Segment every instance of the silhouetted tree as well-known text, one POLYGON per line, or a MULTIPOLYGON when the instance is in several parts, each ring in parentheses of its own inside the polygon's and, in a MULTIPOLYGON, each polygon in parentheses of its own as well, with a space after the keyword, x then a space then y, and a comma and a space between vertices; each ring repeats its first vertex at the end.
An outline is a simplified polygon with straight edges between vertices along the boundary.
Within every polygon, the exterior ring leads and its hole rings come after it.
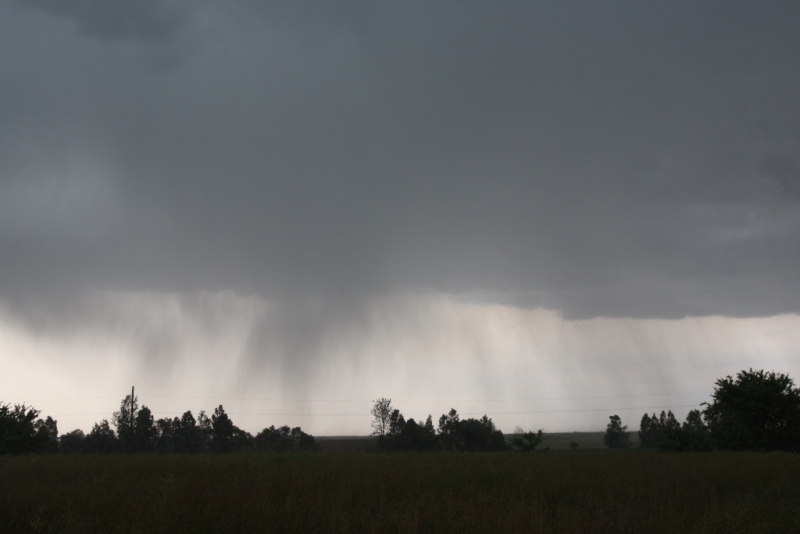
POLYGON ((131 452, 136 450, 136 443, 135 423, 134 418, 139 410, 138 403, 138 397, 134 396, 131 403, 131 395, 126 395, 120 404, 120 409, 112 413, 112 423, 116 429, 116 434, 121 450, 131 452))
POLYGON ((479 419, 470 418, 465 420, 460 420, 456 425, 456 430, 462 450, 470 452, 482 452, 507 450, 508 446, 505 440, 503 433, 496 428, 493 421, 485 415, 479 419))
POLYGON ((84 451, 90 453, 110 453, 116 451, 119 444, 118 439, 113 429, 111 429, 108 421, 104 419, 99 423, 95 423, 91 431, 84 439, 84 451))
POLYGON ((652 448, 657 447, 660 441, 660 434, 658 426, 658 421, 654 414, 652 419, 646 412, 642 418, 640 423, 639 438, 639 448, 652 448))
POLYGON ((406 424, 405 417, 401 414, 399 410, 396 409, 392 411, 390 417, 388 435, 390 437, 400 436, 406 424))
POLYGON ((158 442, 158 429, 155 424, 154 418, 148 407, 144 406, 136 413, 134 432, 133 450, 137 452, 146 452, 155 450, 158 442))
POLYGON ((373 430, 372 435, 380 437, 384 436, 388 433, 389 429, 390 420, 392 412, 391 399, 383 398, 374 401, 373 407, 370 412, 373 417, 371 424, 373 430))
POLYGON ((37 433, 38 434, 42 435, 42 445, 40 449, 41 452, 56 453, 59 451, 59 446, 57 422, 49 416, 44 420, 38 419, 34 426, 37 433))
MULTIPOLYGON (((496 428, 492 420, 486 415, 479 419, 471 419, 461 420, 455 408, 440 417, 437 434, 433 424, 432 416, 428 415, 423 425, 412 418, 407 420, 398 409, 392 409, 383 423, 384 434, 380 436, 380 425, 373 420, 374 434, 378 435, 377 450, 389 452, 400 451, 428 451, 440 449, 452 451, 492 451, 507 450, 508 446, 502 432, 496 428)), ((376 413, 384 415, 391 406, 387 399, 380 399, 371 412, 374 418, 376 413), (382 401, 382 406, 376 405, 382 401)))
POLYGON ((413 432, 409 432, 413 437, 414 449, 418 451, 428 451, 437 450, 439 446, 432 420, 432 417, 429 413, 424 424, 419 426, 413 432))
POLYGON ((412 417, 407 421, 398 435, 394 437, 395 441, 393 449, 403 451, 415 451, 419 452, 435 450, 438 446, 435 431, 433 428, 431 416, 428 416, 425 424, 418 424, 412 417))
POLYGON ((157 430, 157 448, 159 452, 166 453, 179 452, 178 445, 175 433, 176 427, 180 424, 180 420, 176 417, 172 419, 168 418, 161 418, 154 423, 157 430))
POLYGON ((378 435, 378 450, 390 452, 397 451, 406 450, 407 444, 403 442, 406 441, 404 434, 406 430, 407 423, 403 415, 398 409, 393 409, 389 415, 388 424, 384 435, 378 435))
POLYGON ((603 440, 605 445, 610 448, 629 448, 629 435, 627 431, 627 426, 622 426, 620 417, 617 414, 609 417, 610 421, 607 427, 603 440))
POLYGON ((290 431, 295 444, 294 449, 297 451, 317 451, 317 445, 314 437, 313 436, 302 431, 300 427, 295 427, 290 431))
POLYGON ((444 414, 439 418, 438 429, 438 436, 443 449, 452 451, 463 450, 463 445, 458 430, 460 418, 456 410, 453 407, 445 416, 444 414))
POLYGON ((704 409, 704 417, 716 446, 723 450, 800 451, 800 391, 789 376, 773 372, 751 370, 738 372, 735 379, 730 376, 717 380, 711 403, 704 409))
POLYGON ((230 452, 233 447, 233 439, 235 427, 233 423, 224 410, 223 406, 219 405, 215 410, 211 417, 212 437, 212 445, 214 450, 218 452, 230 452))
POLYGON ((291 437, 291 432, 290 427, 286 426, 280 427, 270 426, 269 428, 265 428, 255 436, 255 447, 258 451, 281 452, 291 450, 293 445, 291 437))
POLYGON ((713 450, 713 444, 707 427, 703 422, 700 410, 692 410, 687 415, 686 420, 681 427, 675 426, 669 426, 664 429, 663 434, 663 439, 660 446, 661 450, 676 452, 691 451, 696 452, 713 450))
POLYGON ((535 432, 531 431, 525 432, 522 428, 518 427, 515 430, 515 435, 512 441, 512 445, 521 451, 528 452, 533 452, 539 444, 541 444, 544 439, 542 428, 535 432))
POLYGON ((316 450, 316 442, 312 436, 302 431, 300 427, 291 428, 287 426, 276 428, 272 426, 264 429, 255 436, 255 449, 259 451, 277 452, 298 451, 312 451, 316 450))
POLYGON ((252 450, 254 447, 254 437, 248 432, 234 425, 233 434, 231 440, 231 451, 243 451, 252 450))
POLYGON ((204 442, 201 430, 191 412, 191 410, 183 413, 180 418, 176 417, 172 419, 160 419, 155 423, 159 433, 158 442, 158 450, 162 452, 197 452, 203 449, 204 442))
POLYGON ((666 414, 663 410, 658 418, 655 414, 651 417, 645 413, 642 418, 640 425, 639 436, 639 448, 656 448, 661 447, 665 439, 665 434, 681 427, 675 418, 673 413, 669 410, 666 414))
POLYGON ((84 447, 85 435, 83 431, 79 429, 77 429, 60 436, 59 441, 59 450, 63 453, 77 453, 84 452, 84 447))
POLYGON ((36 419, 40 412, 34 408, 22 404, 12 405, 0 403, 0 454, 17 454, 35 452, 41 449, 47 444, 49 437, 46 431, 38 432, 35 425, 36 419))
POLYGON ((202 444, 201 450, 212 450, 213 431, 212 422, 204 410, 201 410, 198 416, 197 423, 202 444))
MULTIPOLYGON (((389 415, 384 435, 378 435, 377 450, 386 452, 407 451, 420 451, 435 450, 438 446, 435 432, 432 421, 432 416, 428 416, 424 424, 419 424, 412 418, 406 420, 399 410, 393 409, 389 415)), ((392 407, 384 403, 384 408, 392 407)))
POLYGON ((425 431, 431 433, 429 434, 435 435, 435 431, 432 420, 432 416, 429 414, 424 425, 425 431))
MULTIPOLYGON (((186 411, 180 417, 158 419, 155 423, 158 451, 165 453, 175 452, 186 453, 198 452, 204 449, 214 438, 213 421, 205 416, 205 412, 201 412, 199 425, 190 411, 186 411)), ((221 406, 215 412, 214 416, 218 417, 217 426, 218 431, 225 425, 225 418, 232 427, 232 432, 228 437, 228 443, 226 446, 223 441, 218 441, 213 449, 223 452, 227 450, 243 450, 252 447, 252 436, 233 425, 224 410, 220 411, 221 406)), ((225 440, 224 436, 219 439, 225 440)))
POLYGON ((119 447, 122 451, 131 452, 144 452, 155 450, 158 445, 158 431, 151 411, 145 405, 139 410, 138 397, 134 396, 132 402, 129 394, 120 402, 120 409, 112 413, 112 422, 115 427, 119 447))

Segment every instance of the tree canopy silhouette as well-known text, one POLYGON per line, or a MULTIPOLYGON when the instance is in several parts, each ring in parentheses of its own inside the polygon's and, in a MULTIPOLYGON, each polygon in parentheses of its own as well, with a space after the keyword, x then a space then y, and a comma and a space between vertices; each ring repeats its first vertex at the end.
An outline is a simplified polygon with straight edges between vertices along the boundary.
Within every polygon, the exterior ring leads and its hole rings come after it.
POLYGON ((662 451, 667 451, 680 452, 689 451, 696 452, 713 450, 713 445, 708 427, 704 424, 700 410, 691 410, 682 426, 670 426, 663 429, 663 438, 659 446, 662 451))
POLYGON ((17 404, 13 406, 0 402, 0 454, 18 454, 38 451, 46 446, 50 438, 51 430, 44 425, 36 426, 36 420, 40 412, 35 409, 24 404, 17 404))
POLYGON ((712 402, 707 404, 703 414, 716 447, 725 450, 800 451, 800 390, 794 386, 794 382, 788 375, 760 370, 740 371, 734 379, 730 376, 717 380, 712 402))
POLYGON ((643 416, 640 423, 639 438, 639 448, 657 448, 661 446, 672 429, 681 427, 671 410, 666 413, 663 410, 658 418, 654 413, 651 418, 646 412, 643 416))
POLYGON ((629 438, 629 434, 627 431, 627 426, 622 425, 620 417, 617 414, 609 417, 610 421, 607 426, 606 432, 603 438, 603 441, 606 446, 610 448, 615 448, 626 449, 630 447, 629 438))
POLYGON ((377 436, 377 450, 386 452, 411 451, 423 452, 435 450, 458 451, 501 451, 509 448, 502 433, 486 415, 479 419, 468 419, 462 420, 454 408, 439 418, 438 428, 434 428, 432 416, 428 415, 424 423, 418 423, 413 417, 407 420, 398 409, 392 409, 390 400, 382 398, 374 402, 371 412, 373 416, 373 435, 377 436))

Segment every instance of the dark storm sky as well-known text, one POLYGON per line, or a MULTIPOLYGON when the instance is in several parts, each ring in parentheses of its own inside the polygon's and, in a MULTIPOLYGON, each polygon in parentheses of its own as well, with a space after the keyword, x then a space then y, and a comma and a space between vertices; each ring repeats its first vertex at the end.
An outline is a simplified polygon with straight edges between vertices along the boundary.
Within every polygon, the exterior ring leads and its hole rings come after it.
POLYGON ((793 2, 328 2, 23 0, 0 5, 0 299, 23 315, 37 308, 56 309, 87 291, 177 292, 226 291, 289 302, 348 302, 393 295, 433 293, 563 312, 565 318, 616 317, 663 318, 704 315, 749 317, 798 312, 800 303, 800 4, 793 2))

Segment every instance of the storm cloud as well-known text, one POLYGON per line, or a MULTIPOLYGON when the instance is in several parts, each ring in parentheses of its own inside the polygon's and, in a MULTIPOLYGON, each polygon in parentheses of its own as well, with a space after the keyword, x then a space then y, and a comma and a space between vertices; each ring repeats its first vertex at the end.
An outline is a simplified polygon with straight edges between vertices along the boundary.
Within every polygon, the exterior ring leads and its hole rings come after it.
MULTIPOLYGON (((152 322, 165 302, 176 298, 200 324, 230 306, 248 328, 236 346, 249 355, 249 370, 265 364, 264 354, 284 353, 282 372, 299 378, 335 338, 366 339, 386 327, 373 310, 432 299, 529 311, 543 308, 568 321, 609 317, 641 320, 715 316, 749 318, 800 313, 800 69, 800 5, 784 2, 324 2, 190 1, 176 0, 63 2, 34 0, 0 5, 0 305, 34 332, 123 331, 143 321, 126 339, 148 358, 167 361, 184 339, 152 322), (130 301, 150 295, 150 304, 131 308, 130 301)), ((419 316, 402 305, 404 321, 414 333, 419 316)))
POLYGON ((56 0, 14 0, 19 8, 36 10, 71 21, 80 35, 107 40, 164 41, 172 40, 184 25, 187 17, 187 11, 193 3, 177 0, 139 0, 131 3, 121 0, 106 1, 100 0, 79 0, 67 2, 56 0))
POLYGON ((796 36, 798 9, 785 3, 756 7, 751 4, 643 6, 638 3, 546 6, 525 3, 341 4, 321 10, 250 3, 113 2, 112 4, 29 2, 50 17, 4 7, 1 140, 3 294, 22 294, 61 287, 145 290, 228 290, 265 296, 366 294, 414 290, 481 295, 492 300, 562 310, 566 316, 674 317, 712 314, 754 316, 797 311, 800 228, 794 160, 800 143, 799 75, 794 65, 800 46, 796 36), (149 71, 139 57, 154 53, 136 42, 168 38, 180 39, 185 58, 170 71, 149 71))

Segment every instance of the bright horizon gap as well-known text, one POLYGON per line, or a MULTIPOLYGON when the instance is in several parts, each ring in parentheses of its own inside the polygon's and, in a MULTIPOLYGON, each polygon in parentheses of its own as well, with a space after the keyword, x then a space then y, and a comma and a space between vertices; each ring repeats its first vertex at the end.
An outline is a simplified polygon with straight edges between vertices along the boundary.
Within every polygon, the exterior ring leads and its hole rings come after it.
MULTIPOLYGON (((408 400, 401 400, 389 399, 393 402, 413 403, 426 402, 434 403, 439 402, 447 403, 452 402, 505 402, 551 400, 581 400, 596 399, 662 396, 701 395, 709 392, 682 392, 680 393, 658 393, 631 395, 613 395, 578 397, 549 397, 494 399, 460 399, 450 400, 446 399, 408 400)), ((378 399, 365 400, 345 399, 321 399, 237 397, 196 396, 192 395, 152 395, 148 394, 142 395, 136 394, 137 398, 170 398, 236 400, 280 402, 290 401, 295 402, 326 402, 371 403, 378 399)), ((109 396, 84 397, 55 399, 41 399, 29 402, 47 402, 89 400, 112 398, 118 398, 118 396, 109 396)))
MULTIPOLYGON (((529 410, 492 412, 499 415, 528 414, 571 413, 635 410, 662 410, 666 411, 671 409, 663 407, 629 407, 627 408, 613 408, 607 409, 603 408, 570 410, 540 410, 531 411, 529 410)), ((371 414, 299 413, 237 413, 225 411, 228 416, 249 416, 302 417, 371 417, 371 414)), ((473 416, 491 416, 490 412, 459 412, 458 415, 473 416)), ((51 417, 67 417, 93 415, 101 415, 103 414, 63 414, 51 417)), ((159 414, 170 414, 181 415, 182 412, 151 411, 152 415, 159 414)), ((682 408, 700 406, 692 404, 685 405, 674 405, 673 408, 682 408)), ((433 414, 425 414, 426 417, 433 414)))
POLYGON ((7 313, 0 313, 0 355, 6 368, 17 371, 0 376, 1 401, 28 402, 46 416, 63 417, 60 430, 67 433, 73 426, 88 431, 98 418, 109 418, 134 384, 140 404, 157 405, 159 414, 200 413, 222 403, 230 415, 241 414, 243 429, 254 433, 257 414, 282 420, 266 420, 263 424, 299 426, 312 435, 358 435, 368 433, 358 414, 335 417, 322 405, 363 406, 365 419, 375 398, 388 397, 399 411, 437 415, 452 407, 476 415, 476 403, 500 428, 533 427, 552 431, 581 431, 605 426, 606 418, 588 404, 605 398, 616 412, 672 409, 678 419, 710 398, 716 380, 751 367, 780 371, 795 377, 800 374, 800 315, 786 315, 762 318, 691 317, 677 320, 615 319, 564 320, 558 312, 461 301, 443 296, 388 299, 367 303, 358 320, 321 326, 311 339, 301 327, 297 338, 273 328, 274 316, 263 315, 266 305, 241 305, 252 300, 225 293, 210 297, 199 307, 186 300, 152 294, 113 299, 80 331, 28 327, 7 313), (110 395, 90 395, 101 385, 104 394, 111 386, 121 393, 110 395), (36 381, 15 380, 14 376, 36 376, 36 381), (219 392, 215 395, 194 395, 202 390, 219 392), (155 349, 166 348, 170 357, 155 349))

